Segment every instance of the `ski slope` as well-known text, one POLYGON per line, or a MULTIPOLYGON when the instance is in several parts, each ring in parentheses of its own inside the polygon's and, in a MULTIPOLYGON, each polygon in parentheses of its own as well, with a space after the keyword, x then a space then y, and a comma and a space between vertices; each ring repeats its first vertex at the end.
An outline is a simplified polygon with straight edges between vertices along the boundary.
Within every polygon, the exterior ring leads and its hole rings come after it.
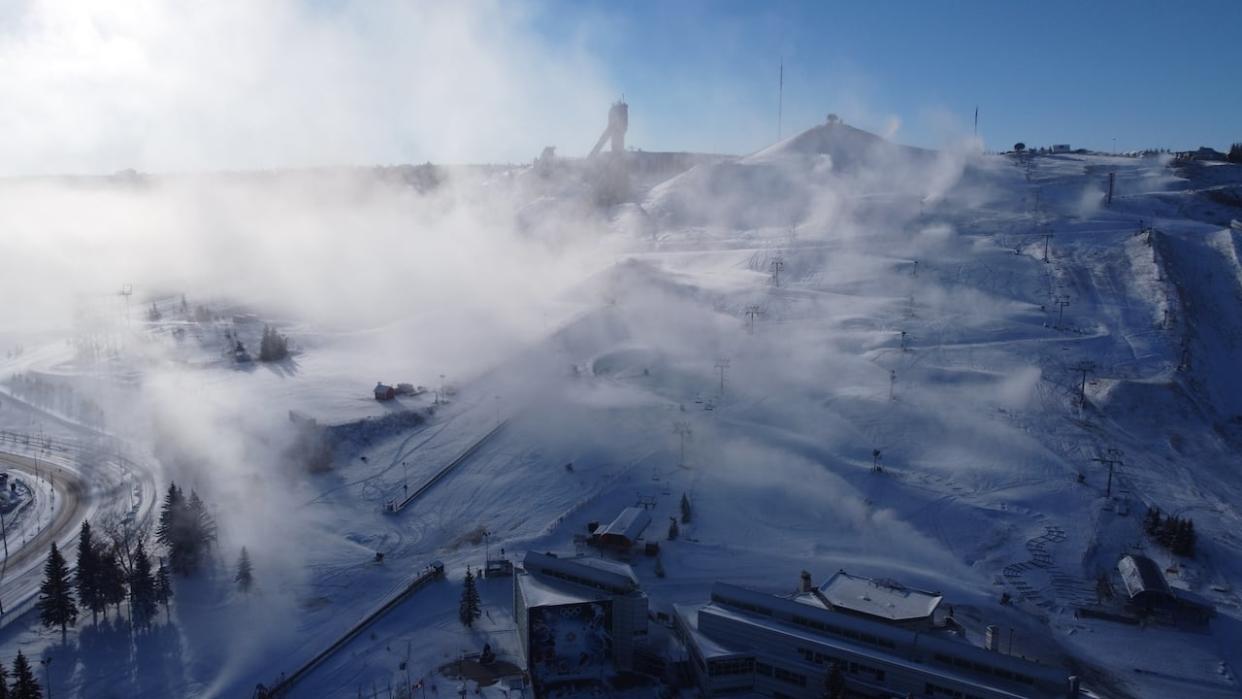
MULTIPOLYGON (((297 514, 268 520, 284 545, 257 561, 260 592, 244 597, 228 590, 228 559, 207 579, 183 585, 161 651, 96 642, 84 626, 71 648, 52 651, 77 668, 56 683, 56 696, 240 696, 306 661, 433 560, 444 560, 449 578, 421 589, 301 680, 291 696, 349 696, 423 677, 444 693, 457 687, 436 668, 489 642, 504 660, 519 663, 507 579, 482 581, 485 618, 470 632, 456 622, 456 598, 465 567, 482 565, 484 552, 571 551, 589 522, 605 522, 641 498, 656 502, 647 539, 660 541, 667 577, 656 576, 651 558, 632 562, 656 609, 704 599, 715 580, 790 592, 804 568, 820 581, 841 568, 943 592, 975 643, 989 624, 1015 629, 1014 651, 1074 669, 1100 697, 1239 696, 1242 480, 1242 371, 1242 240, 1227 226, 1231 211, 1203 191, 1242 184, 1237 166, 1177 167, 1163 159, 1067 154, 1028 157, 907 149, 844 125, 824 125, 745 158, 705 160, 619 206, 574 284, 541 307, 545 324, 453 373, 460 392, 416 427, 338 448, 332 470, 283 483, 257 462, 219 489, 297 514), (1097 582, 1127 552, 1145 552, 1170 569, 1170 583, 1209 598, 1220 611, 1207 631, 1129 626, 1075 616, 1075 607, 1094 602, 1097 582), (1200 554, 1178 561, 1144 537, 1140 519, 1147 506, 1195 518, 1200 554), (400 513, 383 512, 503 423, 508 425, 400 513), (696 513, 677 541, 663 541, 684 492, 696 513), (1113 448, 1124 454, 1106 497, 1107 471, 1095 460, 1113 448), (682 465, 676 424, 691 428, 682 465), (1112 205, 1103 201, 1109 171, 1118 177, 1112 205)), ((204 392, 252 393, 267 413, 293 409, 346 421, 375 412, 353 405, 377 378, 367 360, 382 327, 358 335, 318 329, 312 319, 296 326, 306 350, 284 374, 198 361, 189 372, 204 392)), ((416 345, 378 350, 386 373, 435 374, 416 345)), ((578 189, 522 181, 532 202, 585 196, 578 189)), ((30 628, 0 635, 5 657, 49 635, 30 628)))

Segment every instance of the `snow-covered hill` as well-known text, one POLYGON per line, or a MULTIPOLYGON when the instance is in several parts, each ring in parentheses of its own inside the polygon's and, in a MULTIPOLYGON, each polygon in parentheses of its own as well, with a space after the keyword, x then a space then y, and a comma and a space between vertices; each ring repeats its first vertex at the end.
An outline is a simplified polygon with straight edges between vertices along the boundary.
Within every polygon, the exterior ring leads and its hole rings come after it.
MULTIPOLYGON (((842 123, 818 126, 748 157, 704 161, 600 212, 589 187, 531 186, 529 171, 490 174, 463 202, 502 202, 522 243, 503 242, 510 256, 434 286, 408 276, 414 292, 386 324, 328 329, 305 317, 296 326, 303 352, 285 373, 159 362, 144 367, 146 391, 195 396, 209 425, 239 440, 226 476, 193 475, 226 508, 250 508, 246 526, 226 539, 255 549, 262 595, 242 599, 206 582, 190 584, 173 611, 178 651, 104 647, 87 627, 67 647, 31 626, 4 629, 4 650, 45 642, 61 668, 74 664, 56 695, 236 696, 298 665, 433 558, 445 561, 451 582, 482 562, 484 551, 571 550, 589 522, 605 521, 640 498, 655 503, 649 539, 660 539, 684 492, 696 514, 677 541, 662 541, 664 578, 647 558, 633 563, 656 608, 704 599, 717 579, 789 592, 804 568, 820 579, 841 568, 944 592, 976 643, 988 623, 1016 629, 1016 651, 1077 670, 1102 697, 1235 696, 1239 695, 1242 470, 1242 269, 1226 191, 1242 185, 1242 168, 1094 155, 1014 156, 905 148, 842 123), (435 383, 448 372, 459 392, 415 428, 339 449, 329 474, 290 474, 273 467, 256 434, 279 428, 288 409, 349 421, 377 378, 435 383), (1207 631, 1126 625, 1078 617, 1124 552, 1144 551, 1166 567, 1172 584, 1211 599, 1220 612, 1207 631), (1148 506, 1194 519, 1200 550, 1193 560, 1173 556, 1144 536, 1141 519, 1148 506), (381 512, 506 419, 509 426, 407 510, 395 516, 381 512), (549 280, 547 289, 529 290, 511 268, 522 264, 549 280), (235 428, 227 404, 244 404, 260 427, 235 428), (128 664, 159 664, 162 680, 112 668, 128 664), (229 623, 266 621, 237 646, 229 623), (511 298, 489 307, 489 272, 511 298), (1102 456, 1122 453, 1110 487, 1102 456), (1117 173, 1113 203, 1104 204, 1108 173, 1117 173), (690 428, 683 465, 677 424, 690 428), (472 328, 462 334, 425 332, 430 327, 472 328), (470 322, 441 320, 461 308, 470 322)), ((472 632, 455 621, 455 586, 445 582, 411 599, 297 685, 295 696, 342 696, 404 676, 402 661, 419 677, 483 641, 515 656, 506 579, 482 582, 488 617, 472 632)), ((53 370, 24 360, 22 372, 53 370)))

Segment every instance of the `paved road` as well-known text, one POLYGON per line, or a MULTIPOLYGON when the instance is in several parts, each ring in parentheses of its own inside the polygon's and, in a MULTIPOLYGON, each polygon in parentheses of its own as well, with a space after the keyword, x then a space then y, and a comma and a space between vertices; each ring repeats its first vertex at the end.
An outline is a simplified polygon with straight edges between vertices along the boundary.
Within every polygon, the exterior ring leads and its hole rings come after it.
POLYGON ((71 543, 84 516, 86 500, 83 496, 84 490, 80 475, 60 465, 43 460, 36 461, 28 456, 0 452, 0 470, 21 471, 33 482, 37 472, 41 477, 50 479, 56 494, 58 507, 52 525, 43 527, 24 545, 19 541, 9 540, 9 554, 0 585, 1 602, 5 602, 5 612, 16 612, 13 602, 24 601, 37 589, 39 580, 37 569, 41 567, 53 540, 63 548, 71 543))

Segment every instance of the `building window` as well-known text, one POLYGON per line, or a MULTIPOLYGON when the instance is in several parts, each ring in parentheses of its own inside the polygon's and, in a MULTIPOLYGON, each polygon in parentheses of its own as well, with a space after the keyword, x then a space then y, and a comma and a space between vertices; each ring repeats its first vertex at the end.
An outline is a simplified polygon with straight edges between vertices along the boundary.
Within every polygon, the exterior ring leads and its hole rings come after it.
POLYGON ((779 667, 773 667, 773 676, 778 680, 801 687, 806 687, 807 678, 800 674, 785 670, 779 667))
POLYGON ((738 675, 751 673, 754 669, 753 659, 747 658, 740 659, 720 660, 714 660, 709 663, 708 670, 708 675, 713 676, 738 675))

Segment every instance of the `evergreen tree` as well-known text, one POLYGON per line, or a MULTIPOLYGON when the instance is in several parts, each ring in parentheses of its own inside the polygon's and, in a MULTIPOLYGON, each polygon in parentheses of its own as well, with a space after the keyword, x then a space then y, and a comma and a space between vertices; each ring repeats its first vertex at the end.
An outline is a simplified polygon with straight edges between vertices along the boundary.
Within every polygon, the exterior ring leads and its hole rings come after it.
POLYGON ((120 617, 120 605, 126 600, 127 590, 127 577, 115 551, 111 549, 106 549, 99 552, 100 591, 103 603, 113 605, 120 617))
POLYGON ((243 546, 241 550, 237 565, 237 569, 234 580, 242 592, 249 592, 253 583, 252 567, 249 555, 247 549, 243 546))
POLYGON ((159 522, 156 533, 157 541, 167 547, 171 548, 177 536, 177 530, 184 499, 181 490, 174 484, 170 484, 165 496, 160 515, 159 522))
POLYGON ((1228 153, 1227 158, 1229 162, 1242 164, 1242 142, 1238 143, 1233 143, 1228 153))
POLYGON ((270 326, 265 325, 261 340, 259 357, 260 361, 277 361, 286 357, 288 352, 287 347, 287 338, 279 334, 275 329, 270 326))
POLYGON ((75 585, 79 602, 85 609, 89 609, 92 613, 94 623, 98 622, 98 612, 104 608, 101 599, 98 557, 91 527, 88 521, 84 521, 81 527, 78 544, 77 567, 75 579, 75 585))
POLYGON ((42 690, 35 677, 30 664, 20 649, 14 661, 13 670, 13 680, 9 691, 10 699, 42 699, 42 690))
POLYGON ((472 627, 475 620, 481 616, 481 600, 474 577, 469 567, 468 567, 464 582, 459 608, 459 617, 461 622, 468 627, 472 627))
POLYGON ((8 699, 9 695, 8 684, 8 673, 2 662, 0 665, 0 699, 8 699))
POLYGON ((159 321, 162 317, 162 315, 155 303, 153 302, 149 310, 147 315, 149 321, 154 322, 159 321))
POLYGON ((166 495, 157 530, 157 540, 168 549, 169 564, 173 572, 187 576, 196 572, 205 559, 210 547, 216 542, 216 524, 200 497, 193 490, 188 500, 176 485, 172 483, 166 495))
POLYGON ((684 524, 690 522, 692 514, 690 501, 685 493, 683 493, 680 503, 681 517, 681 522, 684 524))
POLYGON ((62 631, 62 642, 67 638, 67 626, 76 623, 78 610, 72 595, 70 578, 66 562, 53 541, 49 556, 44 568, 44 580, 40 588, 38 604, 42 624, 48 628, 59 626, 62 631))
POLYGON ((671 541, 677 539, 679 534, 679 529, 677 519, 673 517, 670 517, 670 524, 668 530, 667 538, 671 541))
POLYGON ((158 610, 156 591, 156 580, 152 573, 150 560, 141 541, 139 542, 134 555, 134 562, 129 581, 129 591, 131 602, 131 616, 133 623, 136 627, 149 627, 152 619, 158 610))
POLYGON ((155 586, 154 590, 155 600, 165 608, 166 616, 166 620, 169 620, 170 615, 169 602, 174 595, 168 570, 162 558, 155 577, 155 586))

